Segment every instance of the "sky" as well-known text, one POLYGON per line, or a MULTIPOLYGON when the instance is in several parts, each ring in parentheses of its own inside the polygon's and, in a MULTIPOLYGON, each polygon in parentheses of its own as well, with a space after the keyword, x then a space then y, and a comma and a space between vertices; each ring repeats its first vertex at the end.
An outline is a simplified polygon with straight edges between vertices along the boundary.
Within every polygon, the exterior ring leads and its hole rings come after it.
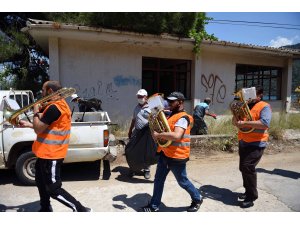
POLYGON ((206 30, 209 34, 213 34, 220 40, 264 46, 277 47, 300 43, 300 12, 292 13, 294 12, 222 12, 208 12, 206 17, 211 17, 215 20, 247 21, 250 22, 263 22, 261 23, 244 23, 228 22, 231 24, 224 24, 225 21, 214 21, 218 23, 210 23, 206 26, 206 30), (291 24, 289 25, 280 25, 278 24, 291 24), (273 27, 283 27, 281 28, 271 28, 273 27), (266 24, 268 23, 277 23, 275 24, 266 24), (292 25, 298 25, 296 26, 290 26, 292 25), (271 27, 265 27, 267 26, 273 26, 271 27))
POLYGON ((248 26, 235 23, 235 25, 229 24, 222 24, 210 23, 205 27, 208 33, 213 34, 221 40, 255 45, 277 47, 300 43, 300 1, 294 0, 275 1, 253 0, 218 0, 214 1, 200 0, 108 0, 72 0, 72 5, 69 0, 51 0, 51 4, 41 4, 41 0, 14 0, 15 4, 6 3, 1 5, 0 12, 1 10, 9 12, 19 11, 52 12, 207 12, 207 16, 219 20, 247 21, 251 22, 276 23, 270 26, 284 27, 286 28, 278 28, 251 26, 250 25, 268 25, 266 24, 260 24, 248 23, 248 26), (299 25, 297 26, 284 26, 278 24, 282 24, 299 25))

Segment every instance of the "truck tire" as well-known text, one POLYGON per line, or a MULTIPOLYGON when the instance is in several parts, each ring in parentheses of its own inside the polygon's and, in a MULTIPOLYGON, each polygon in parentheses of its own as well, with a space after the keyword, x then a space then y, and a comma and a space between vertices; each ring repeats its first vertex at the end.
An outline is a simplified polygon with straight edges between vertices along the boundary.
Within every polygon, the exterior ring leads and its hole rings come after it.
POLYGON ((25 185, 35 185, 35 165, 36 159, 35 155, 31 152, 26 152, 22 154, 21 154, 17 160, 16 162, 16 166, 15 168, 16 174, 20 181, 25 185))

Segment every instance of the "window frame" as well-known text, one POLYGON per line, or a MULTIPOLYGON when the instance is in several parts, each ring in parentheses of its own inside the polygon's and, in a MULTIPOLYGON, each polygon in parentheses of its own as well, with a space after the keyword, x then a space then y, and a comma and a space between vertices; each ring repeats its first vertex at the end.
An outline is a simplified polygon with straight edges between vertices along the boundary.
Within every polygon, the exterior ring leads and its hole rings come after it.
POLYGON ((235 79, 235 91, 237 91, 241 88, 251 87, 259 85, 264 88, 264 100, 275 101, 282 100, 282 80, 283 68, 280 67, 270 66, 254 65, 246 64, 236 64, 235 79), (274 83, 274 79, 277 86, 272 88, 272 83, 274 83), (242 82, 242 87, 240 86, 242 82))
POLYGON ((191 99, 191 78, 192 64, 192 60, 180 59, 167 58, 147 57, 142 57, 142 88, 146 89, 149 95, 156 93, 163 93, 167 96, 173 91, 178 91, 182 92, 187 100, 191 99), (160 90, 163 86, 161 82, 164 79, 169 79, 169 83, 167 85, 171 87, 165 87, 166 90, 160 90), (166 75, 168 77, 161 78, 166 75))

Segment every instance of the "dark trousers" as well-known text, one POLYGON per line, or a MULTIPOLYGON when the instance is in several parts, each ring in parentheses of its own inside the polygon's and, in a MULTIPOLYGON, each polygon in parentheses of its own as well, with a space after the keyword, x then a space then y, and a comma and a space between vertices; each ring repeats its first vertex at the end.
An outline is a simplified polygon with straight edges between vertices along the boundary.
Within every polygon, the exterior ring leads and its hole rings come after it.
POLYGON ((41 211, 48 211, 50 207, 50 197, 54 198, 74 211, 86 211, 85 207, 71 195, 66 191, 62 188, 61 175, 60 177, 61 171, 61 166, 64 159, 58 159, 54 160, 50 159, 44 159, 38 158, 35 165, 35 179, 36 183, 39 193, 40 197, 41 211))
POLYGON ((258 198, 257 183, 257 175, 255 169, 256 166, 259 162, 263 154, 265 147, 247 146, 239 146, 239 157, 240 155, 239 170, 241 171, 243 180, 243 185, 245 189, 246 196, 246 200, 254 201, 258 198))
POLYGON ((203 135, 208 133, 208 129, 203 117, 199 118, 197 117, 196 119, 194 116, 194 122, 193 126, 191 130, 191 135, 203 135))

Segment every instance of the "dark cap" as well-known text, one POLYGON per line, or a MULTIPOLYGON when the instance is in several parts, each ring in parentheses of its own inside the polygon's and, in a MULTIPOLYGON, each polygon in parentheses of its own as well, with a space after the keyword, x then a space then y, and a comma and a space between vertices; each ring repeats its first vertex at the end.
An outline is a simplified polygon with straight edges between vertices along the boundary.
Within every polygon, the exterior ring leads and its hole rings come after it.
POLYGON ((180 92, 172 92, 167 98, 167 99, 172 101, 175 100, 185 100, 185 99, 184 95, 180 92))

